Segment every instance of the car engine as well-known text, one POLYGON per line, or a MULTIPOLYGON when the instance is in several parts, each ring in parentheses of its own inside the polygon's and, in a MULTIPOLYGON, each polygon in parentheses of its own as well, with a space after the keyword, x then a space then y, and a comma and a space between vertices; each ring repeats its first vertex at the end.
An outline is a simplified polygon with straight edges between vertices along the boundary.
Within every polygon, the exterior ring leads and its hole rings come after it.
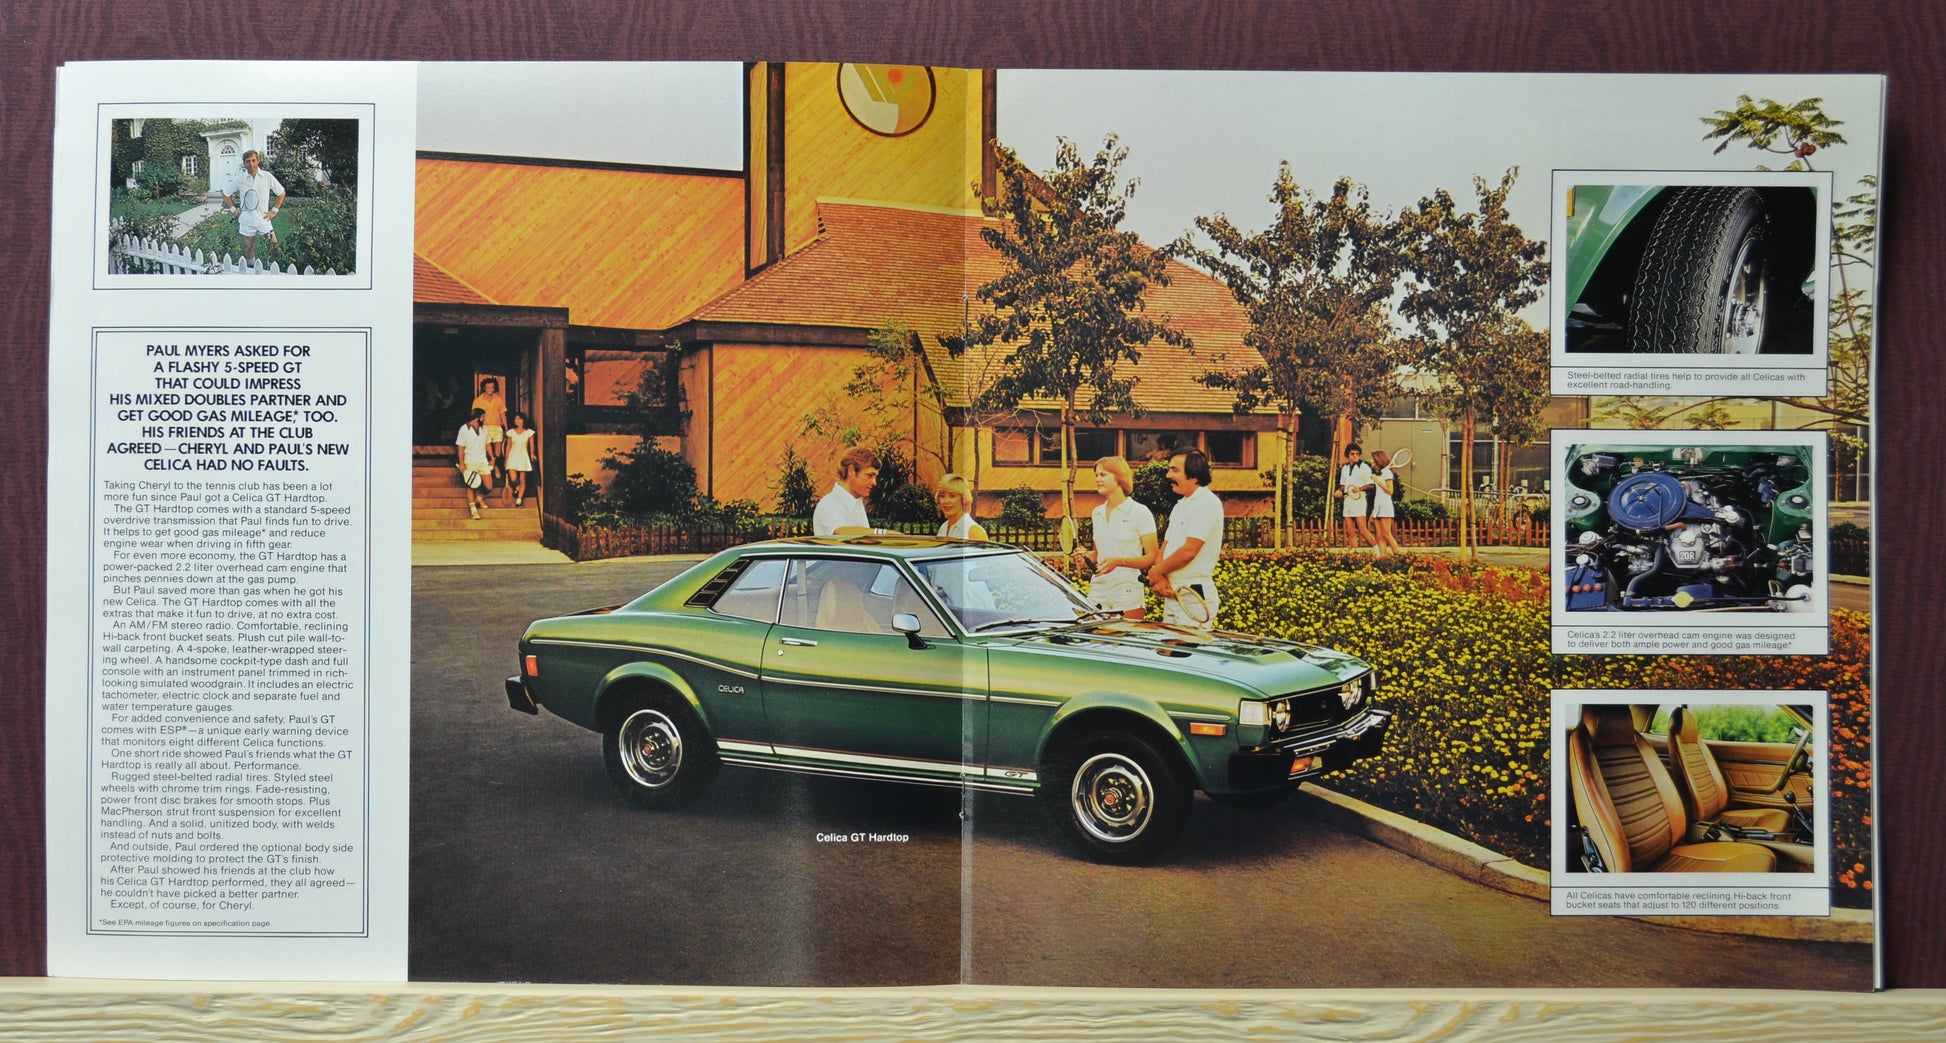
POLYGON ((1815 567, 1812 482, 1806 448, 1661 447, 1570 448, 1565 559, 1566 608, 1572 611, 1747 609, 1788 610, 1807 606, 1815 567))

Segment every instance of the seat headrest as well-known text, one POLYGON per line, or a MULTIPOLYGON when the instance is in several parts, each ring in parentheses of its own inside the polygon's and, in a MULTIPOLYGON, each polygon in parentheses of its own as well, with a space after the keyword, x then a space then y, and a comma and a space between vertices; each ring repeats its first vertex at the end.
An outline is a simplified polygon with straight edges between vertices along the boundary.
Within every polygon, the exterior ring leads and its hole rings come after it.
POLYGON ((1671 734, 1686 742, 1697 742, 1699 735, 1699 728, 1694 715, 1685 707, 1680 707, 1673 710, 1670 728, 1671 734))
POLYGON ((1582 708, 1582 726, 1595 746, 1618 746, 1631 745, 1636 741, 1637 735, 1630 709, 1625 705, 1587 705, 1582 708))

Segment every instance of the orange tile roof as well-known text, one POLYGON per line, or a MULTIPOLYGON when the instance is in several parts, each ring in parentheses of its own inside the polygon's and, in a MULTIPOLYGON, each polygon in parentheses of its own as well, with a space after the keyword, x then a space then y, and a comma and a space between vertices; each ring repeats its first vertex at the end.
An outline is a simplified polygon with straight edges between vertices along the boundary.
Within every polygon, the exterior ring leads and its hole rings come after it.
MULTIPOLYGON (((977 214, 825 200, 817 210, 824 230, 820 238, 694 313, 697 321, 836 326, 871 329, 901 321, 919 335, 939 380, 955 390, 962 404, 981 370, 998 365, 1010 349, 1002 344, 954 360, 938 343, 938 336, 957 333, 968 311, 986 307, 975 297, 979 286, 1001 274, 1002 258, 979 237, 981 227, 995 223, 977 214)), ((1231 395, 1202 386, 1196 378, 1210 370, 1256 364, 1261 358, 1242 342, 1248 318, 1223 284, 1196 269, 1172 260, 1169 285, 1152 288, 1145 298, 1151 312, 1189 335, 1193 349, 1155 342, 1143 350, 1135 399, 1151 412, 1229 412, 1231 395)))
POLYGON ((496 303, 422 255, 415 251, 413 297, 416 302, 460 304, 492 304, 496 303))
POLYGON ((498 304, 567 308, 572 323, 635 329, 664 329, 737 284, 744 273, 744 182, 741 177, 703 172, 437 155, 419 157, 416 167, 415 247, 426 259, 498 304))

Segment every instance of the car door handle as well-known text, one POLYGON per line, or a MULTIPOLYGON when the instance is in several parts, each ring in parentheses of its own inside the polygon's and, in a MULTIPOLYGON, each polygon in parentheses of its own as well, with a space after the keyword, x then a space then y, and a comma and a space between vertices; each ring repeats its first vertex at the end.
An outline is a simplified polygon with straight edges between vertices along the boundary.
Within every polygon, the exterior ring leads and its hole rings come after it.
POLYGON ((784 637, 780 639, 780 644, 804 647, 816 647, 819 643, 814 640, 803 639, 788 637, 784 637))

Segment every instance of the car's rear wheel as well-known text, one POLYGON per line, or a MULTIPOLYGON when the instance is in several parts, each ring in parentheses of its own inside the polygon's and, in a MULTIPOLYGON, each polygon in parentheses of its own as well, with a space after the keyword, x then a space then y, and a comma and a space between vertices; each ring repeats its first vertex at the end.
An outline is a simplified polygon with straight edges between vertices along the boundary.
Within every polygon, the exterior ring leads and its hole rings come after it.
POLYGON ((1756 354, 1763 346, 1770 311, 1768 223, 1762 198, 1753 189, 1731 186, 1692 186, 1672 190, 1671 199, 1655 219, 1636 274, 1627 321, 1628 343, 1631 351, 1661 353, 1756 354))
POLYGON ((1084 854, 1094 861, 1128 864, 1148 861, 1175 843, 1186 824, 1192 797, 1191 785, 1173 757, 1143 736, 1120 731, 1091 734, 1066 746, 1042 777, 1043 793, 1055 815, 1084 854))
POLYGON ((681 806, 701 794, 713 781, 721 767, 714 742, 688 705, 673 696, 635 697, 609 718, 603 734, 605 761, 611 780, 634 804, 659 810, 681 806))

